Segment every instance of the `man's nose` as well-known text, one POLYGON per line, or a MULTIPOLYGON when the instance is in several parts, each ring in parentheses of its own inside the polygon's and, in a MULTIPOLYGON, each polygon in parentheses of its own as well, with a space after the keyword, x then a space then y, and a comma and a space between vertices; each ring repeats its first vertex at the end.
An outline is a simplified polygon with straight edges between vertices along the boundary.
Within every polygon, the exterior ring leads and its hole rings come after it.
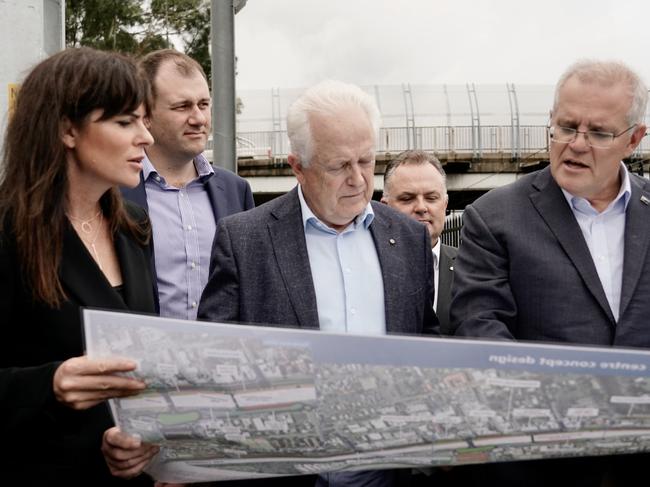
POLYGON ((584 132, 577 132, 574 140, 569 143, 572 149, 578 152, 583 152, 589 150, 590 146, 587 134, 584 132))
POLYGON ((364 180, 361 169, 360 165, 357 163, 350 163, 348 171, 348 181, 350 185, 356 186, 362 184, 364 180))
POLYGON ((428 210, 427 206, 426 206, 424 198, 421 196, 419 196, 415 198, 414 203, 415 203, 414 210, 416 213, 426 213, 428 210))
POLYGON ((192 110, 190 114, 190 123, 195 122, 193 123, 198 124, 203 125, 207 123, 207 116, 200 107, 195 105, 192 110))

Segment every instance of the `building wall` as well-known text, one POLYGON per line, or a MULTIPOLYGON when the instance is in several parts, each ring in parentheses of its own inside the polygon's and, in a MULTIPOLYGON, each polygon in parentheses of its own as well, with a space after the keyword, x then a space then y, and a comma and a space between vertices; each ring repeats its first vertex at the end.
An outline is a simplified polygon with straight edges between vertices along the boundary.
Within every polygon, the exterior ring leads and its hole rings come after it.
POLYGON ((9 104, 9 92, 11 85, 19 84, 32 66, 49 55, 61 50, 64 46, 64 0, 0 0, 0 129, 3 141, 6 127, 9 104))

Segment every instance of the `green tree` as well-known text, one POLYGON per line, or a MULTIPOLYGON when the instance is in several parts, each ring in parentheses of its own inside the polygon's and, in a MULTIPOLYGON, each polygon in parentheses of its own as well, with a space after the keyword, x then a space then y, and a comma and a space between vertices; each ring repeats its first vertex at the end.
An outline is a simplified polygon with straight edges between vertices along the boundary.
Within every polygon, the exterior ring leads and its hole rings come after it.
POLYGON ((150 13, 153 22, 149 25, 159 24, 158 32, 164 32, 167 39, 172 38, 179 39, 184 48, 184 52, 196 60, 201 64, 209 79, 211 79, 210 38, 210 28, 211 24, 210 13, 210 0, 152 0, 150 13))
POLYGON ((71 46, 85 46, 140 55, 162 48, 177 47, 198 61, 210 77, 211 65, 209 50, 210 36, 210 0, 153 0, 147 3, 136 0, 67 0, 66 5, 66 45, 71 46))
POLYGON ((132 53, 138 51, 138 41, 133 32, 144 20, 144 14, 140 2, 136 0, 67 0, 66 5, 66 45, 71 46, 87 46, 107 50, 114 50, 132 53))
MULTIPOLYGON (((146 3, 139 0, 66 0, 66 45, 70 47, 77 46, 85 46, 134 54, 139 56, 155 50, 173 47, 179 48, 200 63, 210 82, 211 78, 210 38, 211 21, 210 16, 210 0, 152 0, 146 3)), ((236 110, 239 114, 243 109, 243 104, 239 96, 236 101, 236 110)))

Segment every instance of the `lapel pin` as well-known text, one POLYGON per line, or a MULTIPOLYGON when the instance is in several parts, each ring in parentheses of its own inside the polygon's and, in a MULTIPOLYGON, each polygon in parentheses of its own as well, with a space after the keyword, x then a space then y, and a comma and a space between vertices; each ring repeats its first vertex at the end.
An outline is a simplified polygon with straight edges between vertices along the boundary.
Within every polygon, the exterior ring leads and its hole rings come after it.
POLYGON ((647 206, 650 205, 650 199, 649 199, 645 196, 641 196, 640 201, 647 206))
POLYGON ((389 244, 392 246, 394 246, 396 243, 395 239, 391 238, 389 240, 389 244))
POLYGON ((453 271, 454 269, 453 265, 452 267, 451 265, 449 268, 450 271, 453 271))

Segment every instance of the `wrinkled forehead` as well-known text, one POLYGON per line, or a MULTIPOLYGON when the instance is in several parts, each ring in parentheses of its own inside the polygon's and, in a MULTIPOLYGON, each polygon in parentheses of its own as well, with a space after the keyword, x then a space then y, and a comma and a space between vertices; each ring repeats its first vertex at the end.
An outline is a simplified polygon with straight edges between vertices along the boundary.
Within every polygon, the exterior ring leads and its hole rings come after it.
POLYGON ((316 111, 309 114, 309 123, 312 140, 316 142, 336 141, 350 143, 370 141, 370 144, 374 146, 375 137, 371 123, 368 116, 360 107, 351 106, 338 109, 334 111, 316 111))
POLYGON ((387 182, 388 186, 392 187, 398 192, 406 191, 412 193, 433 193, 446 194, 445 183, 441 173, 431 164, 427 162, 413 163, 407 161, 397 167, 387 182))
POLYGON ((621 102, 631 102, 634 95, 633 88, 629 79, 621 76, 600 76, 589 74, 575 73, 563 81, 562 84, 556 87, 554 104, 558 104, 566 93, 575 90, 596 90, 604 92, 615 92, 620 98, 621 102))
POLYGON ((555 121, 559 118, 577 122, 588 121, 597 125, 624 122, 633 102, 633 98, 629 84, 622 80, 614 81, 594 79, 590 78, 584 79, 574 75, 566 80, 564 84, 559 88, 552 113, 552 117, 555 121))

